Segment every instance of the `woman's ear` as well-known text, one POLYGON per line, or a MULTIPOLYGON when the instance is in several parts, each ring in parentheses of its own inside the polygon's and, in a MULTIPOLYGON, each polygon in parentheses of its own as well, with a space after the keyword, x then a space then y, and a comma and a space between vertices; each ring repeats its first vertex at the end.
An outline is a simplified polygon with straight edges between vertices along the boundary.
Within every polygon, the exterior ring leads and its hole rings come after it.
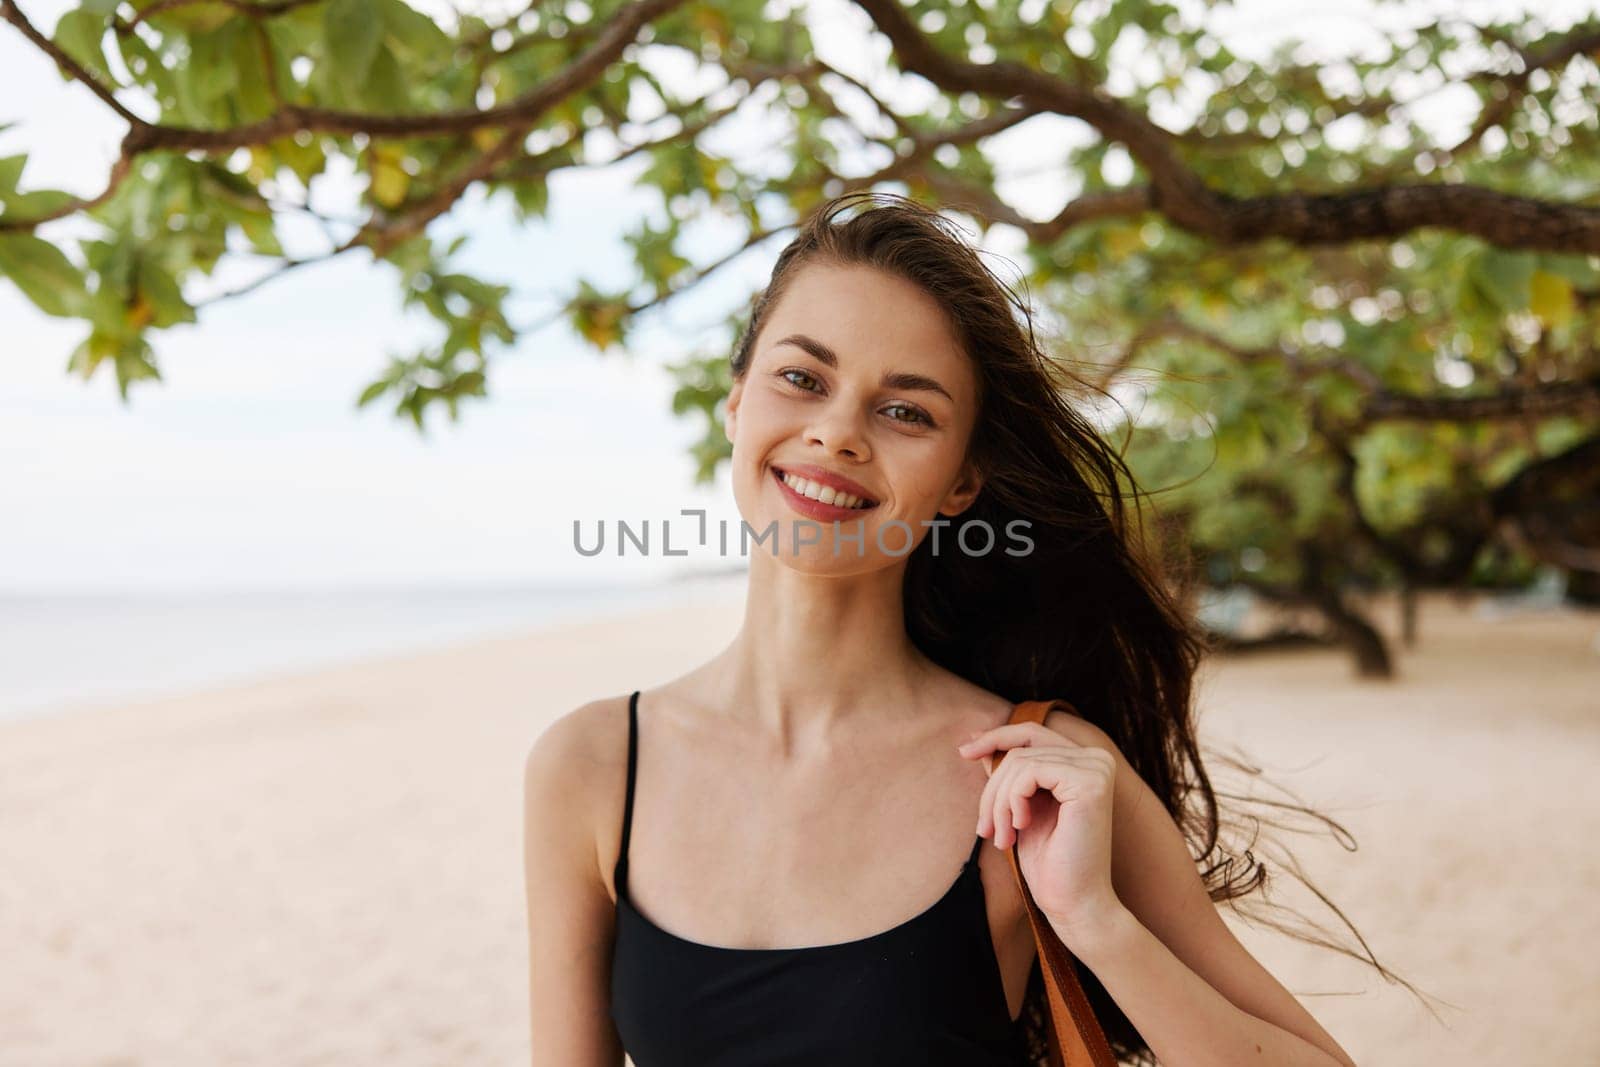
POLYGON ((737 410, 745 381, 741 379, 733 383, 726 399, 723 419, 725 434, 731 445, 735 437, 737 410))
POLYGON ((938 511, 941 514, 954 517, 969 508, 983 487, 983 477, 974 462, 968 461, 963 466, 960 478, 947 494, 938 511))

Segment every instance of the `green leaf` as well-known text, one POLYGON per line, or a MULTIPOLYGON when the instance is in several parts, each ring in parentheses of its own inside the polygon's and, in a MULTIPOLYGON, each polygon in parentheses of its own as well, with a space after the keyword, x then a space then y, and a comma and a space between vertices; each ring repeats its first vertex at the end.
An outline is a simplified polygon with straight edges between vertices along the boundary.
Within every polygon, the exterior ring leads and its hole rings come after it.
POLYGON ((26 154, 4 157, 0 157, 0 199, 4 199, 16 190, 26 163, 26 154))
POLYGON ((146 24, 163 35, 172 34, 187 34, 214 30, 235 17, 233 9, 229 4, 221 2, 199 2, 168 5, 153 3, 148 0, 135 0, 134 6, 143 9, 148 9, 145 19, 146 24))
POLYGON ((1472 265, 1471 276, 1481 294, 1494 306, 1505 313, 1528 309, 1531 297, 1530 283, 1536 264, 1536 255, 1528 252, 1512 252, 1491 247, 1479 255, 1472 265))
POLYGON ((102 361, 115 355, 117 348, 117 342, 112 336, 94 329, 90 334, 74 351, 69 358, 67 369, 69 374, 74 374, 88 381, 102 361))
POLYGON ((153 361, 153 349, 143 337, 134 337, 126 341, 116 356, 115 363, 119 393, 124 402, 128 397, 128 386, 135 381, 145 379, 160 380, 160 374, 153 361))
POLYGON ((171 103, 178 94, 178 79, 174 72, 163 66, 156 51, 136 33, 114 35, 113 40, 120 54, 123 64, 139 84, 149 90, 165 106, 171 103))
POLYGON ((383 207, 392 209, 402 204, 410 185, 410 176, 401 165, 403 151, 397 147, 380 143, 371 154, 371 168, 370 191, 373 199, 383 207))
POLYGON ((331 0, 324 13, 324 31, 328 60, 333 66, 335 75, 349 91, 359 94, 366 82, 381 45, 384 27, 380 10, 375 0, 331 0))
POLYGON ((390 39, 398 48, 407 62, 432 67, 435 60, 446 60, 450 57, 453 41, 432 18, 412 8, 402 0, 377 0, 376 4, 390 39))
POLYGON ((51 215, 76 200, 70 193, 57 190, 36 190, 7 196, 0 196, 0 200, 4 205, 4 214, 21 219, 37 219, 51 215))
POLYGON ((284 250, 276 234, 273 217, 269 215, 243 214, 237 220, 241 230, 259 254, 271 256, 284 256, 284 250))
POLYGON ((232 20, 210 31, 197 32, 189 38, 190 54, 188 60, 176 69, 176 83, 182 112, 188 120, 197 124, 222 124, 231 120, 221 102, 239 89, 239 69, 234 60, 237 39, 246 31, 242 20, 232 20))
POLYGON ((1572 284, 1568 279, 1558 274, 1543 270, 1536 270, 1530 279, 1530 309, 1547 327, 1560 328, 1570 322, 1574 311, 1574 293, 1572 284))
POLYGON ((364 407, 380 397, 391 388, 393 381, 387 377, 370 383, 361 393, 357 401, 357 408, 364 407))
POLYGON ((389 46, 385 45, 380 48, 364 83, 356 92, 357 98, 373 111, 381 113, 402 113, 409 110, 411 105, 409 81, 389 46))
POLYGON ((238 123, 256 121, 272 113, 276 108, 270 92, 269 73, 266 68, 266 56, 263 50, 272 48, 271 40, 258 25, 251 25, 233 36, 232 58, 239 90, 234 97, 238 123))
POLYGON ((54 40, 69 56, 102 81, 114 85, 116 84, 104 57, 102 43, 107 27, 106 16, 82 7, 64 13, 59 19, 54 32, 54 40))
POLYGON ((196 312, 184 297, 176 279, 152 259, 143 259, 139 265, 137 283, 139 295, 149 304, 151 313, 150 323, 160 329, 182 322, 196 322, 196 312))
POLYGON ((45 240, 27 233, 0 233, 0 273, 5 275, 42 311, 52 316, 73 317, 80 315, 87 305, 87 293, 81 273, 59 249, 45 240))

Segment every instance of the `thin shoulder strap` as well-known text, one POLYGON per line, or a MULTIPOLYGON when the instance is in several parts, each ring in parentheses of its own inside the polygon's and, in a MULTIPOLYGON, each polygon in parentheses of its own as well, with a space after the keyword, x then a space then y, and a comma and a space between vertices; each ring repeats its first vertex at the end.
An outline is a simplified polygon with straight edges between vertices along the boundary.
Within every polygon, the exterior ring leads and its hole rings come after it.
MULTIPOLYGON (((1053 1067, 1116 1067, 1116 1062, 1075 972, 1075 960, 1034 900, 1022 873, 1016 848, 1014 844, 1008 854, 1025 902, 1038 949, 1038 958, 1045 982, 1055 1040, 1050 1042, 1049 1061, 1053 1067)), ((1076 710, 1065 700, 1034 700, 1017 704, 1009 721, 1043 723, 1049 711, 1059 707, 1070 712, 1076 710)), ((1003 751, 993 765, 996 770, 1005 755, 1003 751)))
POLYGON ((625 806, 618 860, 614 872, 614 881, 619 896, 625 883, 633 807, 637 756, 637 703, 641 691, 635 690, 629 698, 629 736, 625 806))

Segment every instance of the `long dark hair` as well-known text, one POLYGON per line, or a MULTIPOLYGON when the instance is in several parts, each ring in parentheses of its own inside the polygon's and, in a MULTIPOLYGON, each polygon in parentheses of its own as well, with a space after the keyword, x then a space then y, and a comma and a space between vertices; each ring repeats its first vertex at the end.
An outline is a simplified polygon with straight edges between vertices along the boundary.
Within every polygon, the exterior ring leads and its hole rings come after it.
MULTIPOLYGON (((979 385, 979 410, 968 453, 985 476, 982 492, 953 525, 981 520, 997 533, 1022 518, 1034 546, 1027 554, 932 552, 927 538, 908 559, 903 602, 908 632, 920 650, 941 666, 1007 699, 1063 699, 1110 736, 1183 830, 1214 902, 1233 901, 1266 884, 1268 870, 1246 846, 1240 858, 1223 845, 1218 795, 1249 800, 1214 790, 1194 735, 1193 676, 1210 646, 1188 608, 1196 571, 1189 561, 1160 559, 1160 540, 1128 522, 1138 517, 1141 491, 1120 454, 1107 443, 1082 411, 1098 390, 1040 351, 1030 309, 986 267, 947 218, 905 197, 872 191, 833 198, 811 213, 779 256, 767 286, 757 294, 731 360, 734 380, 744 379, 764 321, 802 265, 870 266, 917 284, 943 307, 975 368, 979 385), (860 201, 869 206, 840 224, 834 218, 860 201)), ((1119 1060, 1152 1063, 1148 1045, 1089 970, 1079 965, 1079 977, 1119 1060)), ((1037 963, 1024 1000, 1025 1037, 1041 1063, 1047 1007, 1037 963)), ((1393 978, 1374 958, 1292 929, 1294 936, 1358 957, 1393 978)), ((1301 811, 1349 836, 1341 826, 1301 805, 1269 802, 1276 809, 1301 811)), ((1254 774, 1260 768, 1214 756, 1254 774)), ((1304 882, 1291 860, 1285 868, 1304 882)))

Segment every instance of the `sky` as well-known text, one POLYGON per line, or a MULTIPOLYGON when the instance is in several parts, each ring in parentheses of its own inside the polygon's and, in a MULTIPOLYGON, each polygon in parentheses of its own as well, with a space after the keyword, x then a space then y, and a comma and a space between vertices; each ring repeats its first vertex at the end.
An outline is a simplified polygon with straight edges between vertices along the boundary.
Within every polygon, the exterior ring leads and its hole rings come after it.
MULTIPOLYGON (((66 361, 87 327, 40 314, 2 279, 0 290, 0 592, 190 590, 529 583, 627 583, 738 564, 703 550, 683 558, 581 557, 572 546, 573 519, 592 533, 598 523, 672 521, 674 544, 691 523, 680 510, 702 508, 735 530, 738 521, 724 471, 715 485, 694 488, 687 450, 701 426, 669 411, 673 382, 663 365, 725 338, 720 321, 764 282, 784 239, 781 235, 639 322, 626 352, 595 353, 558 322, 525 336, 491 363, 489 399, 465 403, 456 425, 432 412, 425 438, 380 404, 357 411, 353 399, 397 354, 433 340, 430 323, 402 310, 393 269, 353 255, 292 271, 246 296, 204 308, 199 322, 152 335, 164 381, 135 383, 124 405, 106 367, 88 382, 66 375, 66 361)), ((554 175, 548 224, 515 225, 506 211, 470 195, 436 231, 469 234, 463 265, 514 286, 513 320, 537 322, 580 277, 606 287, 631 280, 622 232, 657 208, 655 197, 631 188, 635 165, 554 175)), ((30 154, 24 186, 98 192, 123 129, 85 89, 67 82, 10 26, 0 25, 0 125, 0 155, 30 154)), ((1347 54, 1442 9, 1473 17, 1521 9, 1521 3, 1354 3, 1257 0, 1213 12, 1210 23, 1237 53, 1260 54, 1291 33, 1327 55, 1347 54)), ((1071 193, 1066 177, 1048 165, 1086 131, 1075 121, 1045 115, 992 140, 1002 196, 1026 214, 1045 218, 1071 193)), ((831 63, 881 87, 883 65, 864 15, 843 1, 808 6, 817 50, 831 63)), ((739 239, 738 231, 714 218, 695 226, 691 258, 707 263, 739 239)), ((1466 129, 1473 113, 1458 97, 1439 93, 1427 103, 1441 137, 1466 129)), ((722 152, 771 139, 757 118, 711 142, 722 152)), ((56 0, 18 0, 30 19, 46 31, 69 6, 56 0)), ((1592 11, 1592 4, 1568 1, 1539 8, 1558 23, 1592 11)), ((1016 260, 1022 243, 998 227, 983 247, 1016 260)), ((332 204, 353 185, 337 176, 326 191, 332 204)), ((915 99, 884 89, 897 104, 915 106, 915 99)), ((223 286, 253 276, 243 268, 223 286)))

